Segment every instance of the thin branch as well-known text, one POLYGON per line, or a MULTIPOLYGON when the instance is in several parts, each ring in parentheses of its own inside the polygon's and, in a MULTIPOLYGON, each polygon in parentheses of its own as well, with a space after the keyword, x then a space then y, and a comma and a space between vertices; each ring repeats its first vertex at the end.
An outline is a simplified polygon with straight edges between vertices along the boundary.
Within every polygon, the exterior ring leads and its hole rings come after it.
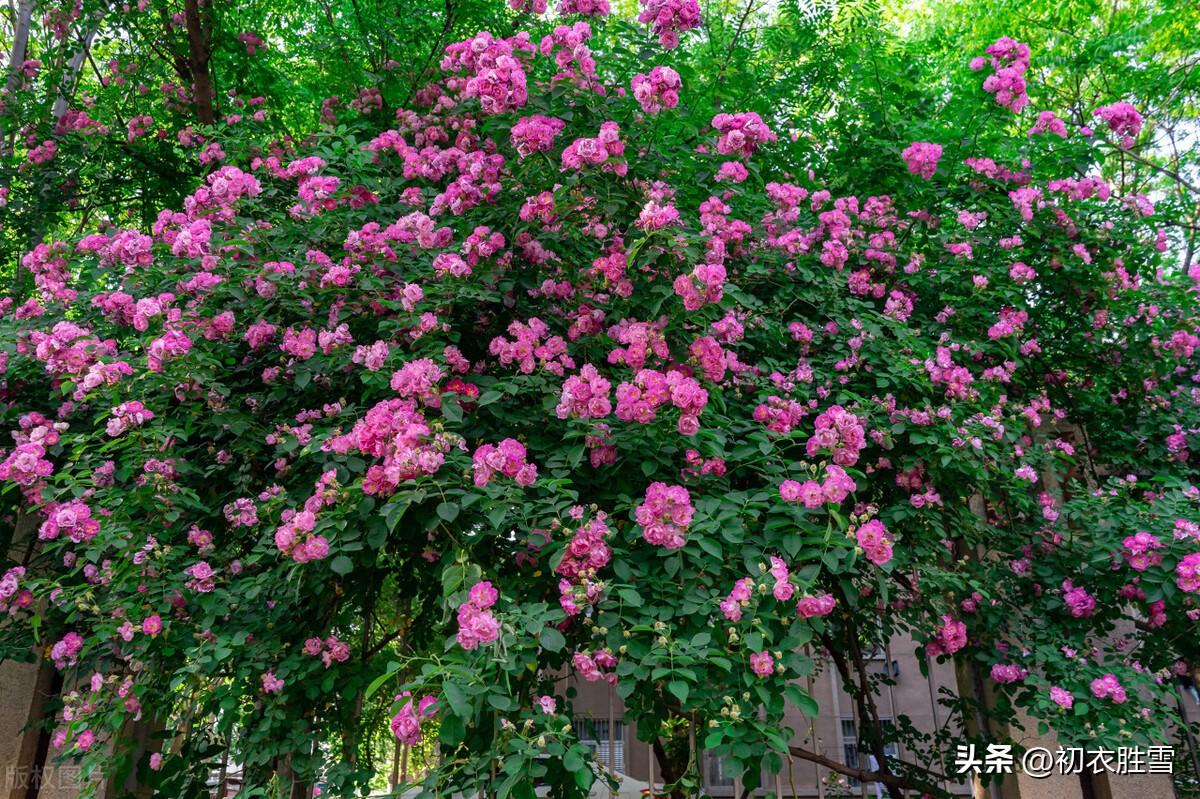
MULTIPOLYGON (((936 784, 919 778, 902 776, 881 771, 871 771, 847 765, 815 752, 797 746, 789 746, 789 753, 802 759, 815 763, 838 773, 866 782, 876 782, 899 789, 912 788, 932 793, 939 790, 936 784)), ((902 765, 927 774, 931 778, 941 781, 950 779, 929 769, 905 762, 898 761, 902 765)))
POLYGON ((725 58, 714 81, 713 88, 714 95, 723 81, 727 69, 731 61, 739 40, 743 33, 747 22, 754 9, 755 0, 750 0, 747 4, 746 8, 741 17, 725 58))

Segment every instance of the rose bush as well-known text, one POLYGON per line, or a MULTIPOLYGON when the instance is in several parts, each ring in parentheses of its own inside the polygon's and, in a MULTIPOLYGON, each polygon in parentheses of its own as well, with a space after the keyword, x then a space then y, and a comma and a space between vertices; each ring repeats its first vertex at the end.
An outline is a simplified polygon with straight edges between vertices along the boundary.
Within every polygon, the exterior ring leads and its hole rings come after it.
POLYGON ((795 119, 737 110, 699 117, 668 51, 699 22, 691 3, 646 3, 641 28, 596 19, 502 37, 485 32, 447 47, 439 76, 383 131, 365 121, 229 157, 147 231, 105 226, 75 240, 39 242, 21 262, 37 291, 0 301, 6 449, 0 455, 3 496, 29 556, 0 580, 8 654, 42 646, 68 680, 53 742, 91 765, 176 796, 198 795, 221 760, 244 765, 248 790, 285 774, 350 796, 374 774, 372 731, 388 725, 407 744, 435 737, 441 756, 426 786, 529 797, 537 781, 563 796, 582 795, 599 775, 572 731, 563 674, 613 684, 677 796, 698 789, 698 746, 729 756, 749 787, 789 757, 815 758, 781 729, 785 702, 818 713, 802 682, 827 658, 848 686, 886 785, 937 793, 944 763, 887 761, 884 743, 930 735, 880 723, 863 654, 901 631, 989 683, 994 701, 946 700, 950 712, 980 740, 1020 710, 1076 743, 1159 743, 1173 675, 1195 669, 1200 564, 1195 455, 1200 419, 1198 272, 1181 269, 1152 200, 1104 179, 1102 169, 1138 143, 1141 115, 1112 105, 1055 133, 1023 77, 1037 53, 1010 39, 989 48, 993 72, 963 84, 955 101, 979 110, 974 136, 930 142, 918 118, 889 146, 861 152, 863 187, 818 172, 795 119), (654 67, 592 49, 593 26, 608 24, 607 44, 654 45, 654 67), (119 733, 138 719, 167 726, 144 752, 119 733))

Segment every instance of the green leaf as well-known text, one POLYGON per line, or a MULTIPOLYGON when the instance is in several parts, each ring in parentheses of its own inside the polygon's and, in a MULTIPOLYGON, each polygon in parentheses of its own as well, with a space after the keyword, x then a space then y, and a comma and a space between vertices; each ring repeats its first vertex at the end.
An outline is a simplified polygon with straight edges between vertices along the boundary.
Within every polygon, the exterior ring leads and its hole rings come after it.
POLYGON ((388 531, 394 530, 401 518, 407 510, 410 504, 407 500, 390 502, 383 507, 383 516, 386 523, 388 531))
POLYGON ((539 635, 539 641, 543 649, 552 652, 559 652, 565 647, 566 643, 565 638, 561 632, 555 628, 547 626, 542 629, 539 635))
POLYGON ((719 559, 723 557, 723 552, 719 543, 714 540, 709 536, 700 536, 697 540, 698 544, 706 553, 715 558, 719 559))
POLYGON ((820 710, 819 704, 806 692, 797 685, 793 683, 788 685, 785 691, 787 699, 809 718, 818 718, 820 710))
POLYGON ((456 715, 448 714, 443 718, 439 735, 439 740, 444 744, 448 746, 455 746, 461 742, 465 737, 466 729, 464 720, 456 715))
POLYGON ((345 575, 350 573, 354 567, 353 561, 348 557, 344 555, 338 555, 330 562, 330 567, 333 572, 339 575, 345 575))
POLYGON ((503 694, 492 693, 488 695, 488 703, 496 709, 503 712, 508 712, 515 709, 515 704, 511 697, 503 694))
POLYGON ((442 416, 448 421, 456 423, 461 422, 462 418, 462 410, 457 400, 445 396, 442 401, 441 410, 442 416))
POLYGON ((373 549, 379 550, 386 542, 389 532, 388 527, 376 523, 370 530, 367 537, 367 544, 373 549))
POLYGON ((464 718, 468 717, 472 715, 470 702, 462 688, 455 682, 448 681, 443 683, 442 688, 442 695, 447 701, 452 711, 458 716, 464 718))
POLYGON ((671 680, 668 685, 668 690, 679 700, 681 704, 686 703, 689 693, 689 686, 685 681, 679 680, 671 680))
POLYGON ((458 503, 446 501, 439 504, 436 509, 437 515, 447 522, 452 522, 458 517, 460 509, 458 503))
POLYGON ((640 595, 635 589, 628 587, 624 587, 617 590, 617 594, 625 604, 633 608, 641 607, 644 603, 640 595))

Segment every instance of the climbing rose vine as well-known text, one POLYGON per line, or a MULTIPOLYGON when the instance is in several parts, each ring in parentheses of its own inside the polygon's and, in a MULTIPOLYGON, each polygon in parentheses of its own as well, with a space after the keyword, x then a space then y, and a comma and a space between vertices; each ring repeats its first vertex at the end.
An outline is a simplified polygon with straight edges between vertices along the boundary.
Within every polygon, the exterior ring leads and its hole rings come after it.
MULTIPOLYGON (((699 782, 690 742, 727 756, 749 786, 803 751, 782 730, 785 703, 818 713, 802 679, 822 666, 864 689, 863 652, 907 632, 927 659, 955 659, 1004 699, 982 711, 1009 722, 1017 709, 1079 744, 1160 743, 1171 678, 1200 664, 1200 490, 1195 487, 1200 406, 1198 273, 1181 270, 1153 201, 1102 177, 1108 161, 1135 147, 1144 120, 1127 102, 1095 108, 1096 131, 1037 107, 1028 46, 1004 37, 977 58, 956 102, 978 105, 982 136, 933 141, 927 129, 863 153, 877 183, 851 186, 801 155, 802 119, 731 109, 697 118, 672 55, 702 17, 693 1, 651 0, 638 17, 665 50, 633 71, 593 46, 609 4, 577 1, 564 9, 593 19, 504 37, 485 32, 445 48, 440 73, 384 131, 342 126, 216 163, 179 208, 163 208, 148 231, 104 223, 76 240, 37 242, 22 261, 37 290, 0 300, 0 391, 5 434, 0 480, 7 515, 31 555, 0 578, 6 652, 43 648, 67 684, 53 742, 91 767, 135 776, 169 796, 195 795, 221 757, 199 730, 212 729, 255 786, 280 769, 347 795, 368 783, 372 768, 354 754, 375 728, 442 751, 426 786, 529 797, 536 779, 561 796, 582 795, 601 774, 573 734, 563 674, 615 686, 638 738, 656 743, 661 774, 680 796, 699 782), (138 749, 116 731, 146 719, 173 731, 138 749)), ((915 753, 917 731, 886 728, 864 703, 862 739, 898 784, 937 794, 944 763, 887 763, 882 746, 902 735, 915 753)), ((961 720, 974 706, 945 699, 961 720)))

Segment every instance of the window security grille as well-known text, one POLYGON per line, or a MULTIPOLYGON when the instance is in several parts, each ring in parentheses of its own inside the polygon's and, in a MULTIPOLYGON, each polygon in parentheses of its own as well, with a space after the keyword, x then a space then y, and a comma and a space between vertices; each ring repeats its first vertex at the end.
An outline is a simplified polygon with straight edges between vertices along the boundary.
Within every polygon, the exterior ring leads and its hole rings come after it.
MULTIPOLYGON (((859 768, 866 768, 869 762, 866 754, 860 755, 856 724, 854 719, 841 719, 841 732, 843 751, 843 762, 847 765, 859 768)), ((887 743, 884 748, 885 754, 893 759, 898 757, 898 746, 894 743, 887 743)), ((881 719, 881 723, 885 728, 892 727, 892 719, 881 719)), ((856 779, 850 777, 849 782, 852 787, 858 788, 861 782, 856 779)))
POLYGON ((605 719, 576 719, 574 723, 575 733, 580 742, 591 749, 599 763, 606 768, 612 767, 616 772, 625 773, 624 726, 622 721, 615 721, 613 759, 609 759, 609 721, 605 719))

